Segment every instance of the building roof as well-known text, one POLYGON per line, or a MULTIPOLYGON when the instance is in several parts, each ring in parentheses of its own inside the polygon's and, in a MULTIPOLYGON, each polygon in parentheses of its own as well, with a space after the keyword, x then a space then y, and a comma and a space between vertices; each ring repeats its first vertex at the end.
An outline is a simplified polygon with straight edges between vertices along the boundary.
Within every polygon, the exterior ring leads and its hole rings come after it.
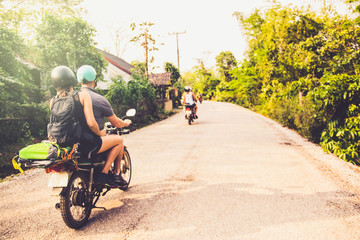
POLYGON ((149 75, 149 79, 152 84, 156 86, 169 86, 171 85, 170 81, 171 75, 171 73, 167 72, 165 73, 161 73, 151 74, 149 75))
POLYGON ((135 67, 124 60, 116 56, 102 50, 99 50, 103 53, 105 60, 112 64, 126 73, 130 75, 131 75, 131 70, 135 67))

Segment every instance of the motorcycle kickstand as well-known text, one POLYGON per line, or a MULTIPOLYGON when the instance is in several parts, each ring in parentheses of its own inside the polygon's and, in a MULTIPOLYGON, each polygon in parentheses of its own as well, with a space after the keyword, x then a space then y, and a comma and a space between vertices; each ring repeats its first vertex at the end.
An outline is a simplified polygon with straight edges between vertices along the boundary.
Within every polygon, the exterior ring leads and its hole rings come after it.
POLYGON ((107 193, 108 192, 112 189, 108 187, 107 186, 107 190, 103 193, 102 192, 102 196, 105 196, 107 193))
MULTIPOLYGON (((95 199, 96 199, 92 205, 92 207, 90 208, 94 208, 103 209, 104 211, 108 210, 104 207, 97 207, 96 204, 98 202, 101 192, 96 192, 95 195, 95 199)), ((107 192, 110 190, 108 189, 106 192, 107 192)))

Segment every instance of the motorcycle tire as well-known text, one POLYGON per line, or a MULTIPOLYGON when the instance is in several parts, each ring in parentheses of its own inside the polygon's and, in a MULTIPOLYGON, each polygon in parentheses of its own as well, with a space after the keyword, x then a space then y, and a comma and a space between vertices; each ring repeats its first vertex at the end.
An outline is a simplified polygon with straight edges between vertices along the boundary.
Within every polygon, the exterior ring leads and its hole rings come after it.
POLYGON ((60 208, 62 217, 66 225, 71 228, 75 229, 79 229, 84 226, 87 222, 90 215, 92 209, 92 205, 88 190, 89 188, 89 181, 82 172, 74 172, 69 181, 68 185, 63 193, 60 198, 60 208))
POLYGON ((191 115, 188 119, 188 124, 191 125, 191 123, 193 120, 191 119, 193 119, 191 115))
MULTIPOLYGON (((126 191, 128 188, 131 180, 132 172, 132 167, 130 155, 125 146, 122 160, 120 163, 120 172, 122 177, 127 183, 128 184, 119 186, 119 189, 126 191)), ((111 168, 111 169, 114 173, 115 171, 114 163, 111 168)))

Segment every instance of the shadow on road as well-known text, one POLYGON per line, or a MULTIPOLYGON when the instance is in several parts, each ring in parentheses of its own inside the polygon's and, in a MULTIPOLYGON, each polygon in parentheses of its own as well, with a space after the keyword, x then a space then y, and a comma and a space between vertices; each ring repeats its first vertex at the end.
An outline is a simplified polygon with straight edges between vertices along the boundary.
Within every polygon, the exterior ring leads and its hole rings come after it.
POLYGON ((350 216, 359 215, 359 203, 353 200, 353 194, 346 192, 321 192, 313 194, 302 194, 296 193, 296 188, 289 186, 289 193, 273 188, 262 188, 251 184, 235 183, 211 184, 195 180, 190 175, 182 179, 171 179, 164 181, 133 186, 127 193, 116 194, 105 201, 113 201, 117 199, 122 202, 121 206, 116 206, 105 211, 94 211, 88 224, 80 232, 96 232, 94 225, 100 222, 105 226, 102 230, 111 232, 115 231, 128 236, 135 230, 150 235, 154 232, 172 230, 174 234, 166 235, 166 239, 177 239, 180 232, 184 236, 198 235, 198 232, 216 235, 226 232, 234 232, 234 238, 240 234, 248 234, 260 231, 265 227, 320 220, 325 220, 337 218, 345 218, 350 216))

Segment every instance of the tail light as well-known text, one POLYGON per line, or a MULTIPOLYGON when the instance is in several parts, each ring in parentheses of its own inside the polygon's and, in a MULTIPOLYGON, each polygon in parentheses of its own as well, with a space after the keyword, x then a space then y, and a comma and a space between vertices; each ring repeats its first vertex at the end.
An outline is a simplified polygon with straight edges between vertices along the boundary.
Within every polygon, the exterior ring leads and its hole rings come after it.
POLYGON ((55 172, 59 172, 64 171, 65 168, 63 164, 59 164, 55 165, 45 169, 45 172, 48 173, 55 172))

